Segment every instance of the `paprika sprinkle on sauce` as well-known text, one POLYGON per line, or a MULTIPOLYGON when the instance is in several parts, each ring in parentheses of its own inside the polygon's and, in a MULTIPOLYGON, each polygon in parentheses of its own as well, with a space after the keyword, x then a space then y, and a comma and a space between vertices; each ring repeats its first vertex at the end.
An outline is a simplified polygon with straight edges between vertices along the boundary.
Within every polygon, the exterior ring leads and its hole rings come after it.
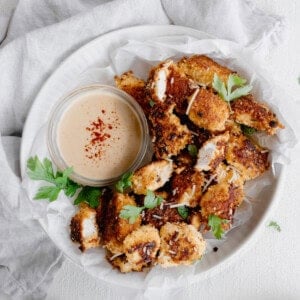
POLYGON ((141 122, 135 110, 117 94, 95 90, 86 92, 78 96, 66 110, 61 117, 57 126, 57 142, 60 154, 67 166, 73 166, 74 172, 80 176, 94 180, 103 180, 118 177, 129 169, 135 160, 141 148, 142 140, 142 127, 141 122))

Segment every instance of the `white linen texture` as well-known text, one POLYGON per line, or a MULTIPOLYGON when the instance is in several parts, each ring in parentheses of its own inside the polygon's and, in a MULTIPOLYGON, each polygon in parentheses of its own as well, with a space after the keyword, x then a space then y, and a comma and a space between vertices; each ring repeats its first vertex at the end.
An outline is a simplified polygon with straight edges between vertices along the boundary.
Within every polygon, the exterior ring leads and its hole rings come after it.
POLYGON ((0 209, 0 289, 15 299, 45 299, 48 286, 63 260, 62 253, 47 236, 26 204, 28 200, 22 190, 19 161, 19 153, 22 131, 26 117, 37 94, 45 81, 64 59, 81 46, 99 36, 118 29, 137 25, 156 24, 164 25, 171 24, 186 26, 194 28, 216 37, 233 41, 254 50, 262 56, 281 42, 285 34, 285 22, 281 17, 264 14, 253 6, 250 1, 238 0, 177 0, 116 0, 112 1, 96 0, 47 0, 43 1, 21 0, 17 1, 1 0, 0 5, 0 127, 1 136, 0 145, 0 209))

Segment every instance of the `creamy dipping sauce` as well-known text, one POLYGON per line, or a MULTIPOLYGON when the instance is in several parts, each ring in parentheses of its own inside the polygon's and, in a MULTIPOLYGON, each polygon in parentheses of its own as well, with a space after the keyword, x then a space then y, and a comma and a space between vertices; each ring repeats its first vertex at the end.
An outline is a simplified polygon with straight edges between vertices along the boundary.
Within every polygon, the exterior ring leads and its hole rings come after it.
POLYGON ((57 127, 57 144, 60 154, 67 165, 73 167, 75 173, 86 178, 94 180, 104 180, 117 177, 128 170, 136 158, 141 147, 142 139, 142 129, 141 124, 135 111, 119 96, 105 91, 92 90, 78 96, 71 104, 62 115, 57 127))

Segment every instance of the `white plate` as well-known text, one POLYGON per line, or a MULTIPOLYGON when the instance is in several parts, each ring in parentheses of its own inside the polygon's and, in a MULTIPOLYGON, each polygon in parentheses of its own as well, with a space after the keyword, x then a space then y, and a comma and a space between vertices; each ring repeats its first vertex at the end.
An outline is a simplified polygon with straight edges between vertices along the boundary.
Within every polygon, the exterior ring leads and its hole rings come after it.
MULTIPOLYGON (((22 176, 24 176, 26 161, 30 155, 34 139, 41 127, 47 120, 51 109, 58 99, 72 89, 74 85, 83 70, 94 67, 106 67, 109 63, 109 53, 114 49, 121 46, 130 40, 144 41, 153 37, 166 36, 187 35, 199 39, 206 39, 211 37, 199 31, 188 28, 168 25, 169 26, 143 26, 128 28, 113 32, 102 36, 90 42, 81 48, 64 61, 46 82, 37 97, 30 111, 24 128, 20 156, 22 176)), ((257 234, 260 228, 266 219, 271 207, 275 204, 283 173, 283 166, 279 164, 272 185, 268 188, 263 190, 265 200, 253 206, 253 216, 250 221, 229 233, 226 241, 218 252, 213 252, 206 255, 197 268, 197 271, 189 282, 205 278, 227 266, 238 253, 246 249, 257 234)), ((132 286, 136 281, 136 288, 144 288, 148 283, 144 283, 144 277, 136 273, 124 275, 118 273, 118 271, 113 271, 112 274, 106 274, 102 278, 103 280, 116 283, 125 286, 132 286)), ((171 268, 163 271, 167 273, 166 280, 169 287, 176 285, 178 288, 178 278, 173 280, 171 268)), ((55 237, 50 233, 46 220, 40 220, 43 227, 50 237, 56 242, 55 237)), ((65 253, 69 258, 82 267, 81 260, 78 255, 72 255, 65 253)), ((183 277, 181 283, 186 284, 184 277, 190 270, 186 267, 181 267, 183 277)), ((159 287, 163 283, 154 281, 150 282, 152 287, 159 287)), ((97 270, 90 268, 85 269, 93 275, 97 274, 97 270)), ((162 271, 157 267, 158 273, 162 271)), ((64 252, 63 247, 59 246, 64 252)))

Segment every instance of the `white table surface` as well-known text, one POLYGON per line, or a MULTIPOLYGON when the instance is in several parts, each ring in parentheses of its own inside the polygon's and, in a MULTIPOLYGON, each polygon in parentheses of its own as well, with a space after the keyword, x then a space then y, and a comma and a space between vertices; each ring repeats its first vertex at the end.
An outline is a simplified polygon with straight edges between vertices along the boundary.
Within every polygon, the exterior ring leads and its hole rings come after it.
MULTIPOLYGON (((300 151, 300 146, 297 146, 292 156, 292 162, 287 169, 287 175, 277 208, 273 210, 272 215, 269 221, 274 220, 281 226, 281 232, 277 232, 272 228, 265 226, 260 233, 256 241, 247 252, 232 263, 230 267, 208 280, 193 284, 183 289, 176 295, 176 299, 261 299, 265 300, 272 299, 300 299, 300 194, 297 189, 300 184, 300 156, 295 153, 300 151)), ((254 0, 257 6, 266 12, 285 16, 288 22, 289 34, 285 43, 277 49, 269 53, 265 62, 267 67, 276 80, 281 82, 296 99, 299 94, 299 103, 295 105, 295 114, 300 116, 300 85, 297 80, 300 75, 300 0, 254 0)), ((110 299, 124 299, 118 290, 117 286, 108 285, 97 280, 66 259, 56 276, 48 291, 47 300, 110 299)), ((297 134, 300 132, 300 121, 294 128, 297 134)), ((0 299, 9 300, 10 298, 0 293, 0 299)))

